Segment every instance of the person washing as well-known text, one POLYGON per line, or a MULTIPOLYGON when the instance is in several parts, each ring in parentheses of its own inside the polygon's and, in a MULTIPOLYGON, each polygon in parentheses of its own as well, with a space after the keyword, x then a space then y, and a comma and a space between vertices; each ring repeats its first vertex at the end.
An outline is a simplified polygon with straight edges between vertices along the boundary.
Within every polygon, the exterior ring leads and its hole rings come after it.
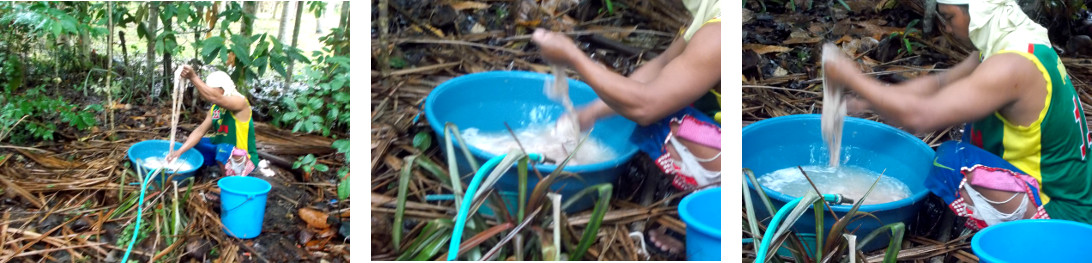
POLYGON ((824 71, 829 81, 849 87, 861 97, 848 99, 858 109, 872 109, 887 120, 913 132, 929 132, 966 122, 962 140, 945 142, 937 148, 932 170, 925 185, 944 201, 956 215, 967 218, 968 228, 979 229, 1003 222, 1031 218, 1052 218, 1092 223, 1092 166, 1089 155, 1090 135, 1082 105, 1063 64, 1049 42, 1046 29, 1031 21, 1014 0, 937 0, 945 31, 961 41, 972 45, 978 50, 946 72, 918 78, 890 87, 864 74, 843 54, 824 59, 824 71))
POLYGON ((168 161, 176 159, 184 152, 195 147, 203 155, 205 166, 217 166, 223 168, 224 175, 246 176, 250 174, 258 163, 259 159, 256 149, 255 132, 253 123, 251 107, 247 99, 237 91, 234 83, 227 74, 221 71, 213 72, 207 76, 208 82, 202 81, 190 66, 183 66, 180 76, 191 81, 200 94, 202 99, 213 104, 203 122, 193 130, 179 150, 167 157, 168 161), (211 130, 211 137, 203 137, 211 130))
POLYGON ((695 18, 662 54, 644 64, 627 77, 609 70, 591 59, 578 48, 570 38, 561 33, 538 29, 533 33, 532 41, 540 47, 542 56, 551 63, 575 69, 593 89, 600 98, 578 109, 574 117, 568 114, 562 116, 558 124, 575 117, 580 130, 587 131, 598 120, 618 114, 640 125, 632 137, 643 152, 649 155, 666 174, 675 176, 673 183, 678 189, 690 189, 717 183, 720 179, 720 135, 719 112, 720 52, 720 18, 719 0, 683 0, 684 5, 695 18))

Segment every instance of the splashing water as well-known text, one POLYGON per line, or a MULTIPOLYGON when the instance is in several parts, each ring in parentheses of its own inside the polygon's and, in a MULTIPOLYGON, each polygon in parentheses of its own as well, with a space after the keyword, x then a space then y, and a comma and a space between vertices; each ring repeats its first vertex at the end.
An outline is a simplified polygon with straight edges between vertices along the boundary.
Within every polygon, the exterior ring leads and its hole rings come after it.
MULTIPOLYGON (((843 126, 847 110, 843 95, 844 91, 844 87, 838 84, 828 83, 824 71, 823 76, 823 106, 821 116, 821 134, 830 152, 830 158, 829 163, 830 167, 837 168, 840 162, 840 150, 843 126)), ((828 44, 823 47, 823 55, 824 65, 827 60, 839 55, 840 49, 833 45, 828 44)))
POLYGON ((145 159, 142 165, 149 171, 165 167, 169 170, 163 172, 174 171, 184 171, 192 169, 193 165, 187 162, 181 160, 177 160, 170 162, 166 162, 164 157, 150 157, 145 159))
MULTIPOLYGON (((546 158, 559 162, 563 161, 576 147, 579 141, 570 140, 567 135, 555 133, 553 123, 544 123, 540 124, 533 124, 527 127, 514 131, 525 150, 531 153, 543 154, 546 158)), ((507 131, 487 133, 480 132, 477 128, 469 128, 460 132, 468 144, 490 153, 499 155, 506 153, 511 149, 519 149, 518 144, 507 131)), ((571 160, 567 165, 593 164, 607 161, 616 158, 617 154, 609 147, 594 138, 588 138, 571 160)))
MULTIPOLYGON (((855 201, 862 197, 879 175, 869 170, 854 166, 846 166, 835 168, 813 165, 801 166, 817 187, 823 194, 840 194, 855 201)), ((775 191, 794 197, 800 197, 813 189, 811 185, 797 167, 791 167, 778 170, 758 178, 760 184, 775 191)), ((899 180, 888 176, 883 176, 869 195, 862 204, 882 204, 908 198, 911 193, 908 186, 899 180)))

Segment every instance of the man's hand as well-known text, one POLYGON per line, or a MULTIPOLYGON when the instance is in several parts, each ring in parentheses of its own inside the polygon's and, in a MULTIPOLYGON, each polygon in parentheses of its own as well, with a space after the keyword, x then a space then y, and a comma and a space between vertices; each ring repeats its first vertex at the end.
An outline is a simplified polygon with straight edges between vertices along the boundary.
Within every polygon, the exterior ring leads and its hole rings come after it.
POLYGON ((847 110, 847 116, 861 117, 872 110, 871 105, 868 101, 856 96, 850 95, 846 95, 845 99, 847 110))
POLYGON ((178 158, 179 158, 183 151, 179 150, 171 153, 165 158, 165 161, 169 163, 178 158))
POLYGON ((197 75, 193 69, 189 66, 188 65, 184 65, 182 69, 181 76, 182 78, 191 80, 197 77, 197 75))
POLYGON ((569 37, 561 33, 555 32, 539 28, 532 34, 532 40, 540 47, 542 56, 549 62, 569 67, 571 67, 574 56, 582 55, 582 52, 569 37))

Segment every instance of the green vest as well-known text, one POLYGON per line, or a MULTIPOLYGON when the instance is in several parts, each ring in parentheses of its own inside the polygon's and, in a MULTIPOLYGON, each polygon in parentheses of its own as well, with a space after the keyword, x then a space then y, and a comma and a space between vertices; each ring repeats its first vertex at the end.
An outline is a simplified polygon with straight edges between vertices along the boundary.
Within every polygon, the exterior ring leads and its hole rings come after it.
POLYGON ((1092 223, 1092 167, 1089 156, 1090 134, 1080 100, 1057 54, 1050 46, 1030 43, 1027 50, 1005 50, 997 53, 1011 53, 1021 55, 1033 62, 1045 78, 1047 91, 1046 103, 1035 122, 1028 126, 1022 126, 1011 123, 997 112, 973 123, 967 132, 971 143, 1001 157, 1037 180, 1041 186, 1040 196, 1047 212, 1051 218, 1092 223))
POLYGON ((252 116, 245 120, 236 119, 231 111, 214 104, 210 110, 212 116, 211 141, 214 144, 220 144, 225 143, 233 145, 237 148, 247 150, 249 159, 257 166, 259 159, 256 148, 255 133, 252 116))

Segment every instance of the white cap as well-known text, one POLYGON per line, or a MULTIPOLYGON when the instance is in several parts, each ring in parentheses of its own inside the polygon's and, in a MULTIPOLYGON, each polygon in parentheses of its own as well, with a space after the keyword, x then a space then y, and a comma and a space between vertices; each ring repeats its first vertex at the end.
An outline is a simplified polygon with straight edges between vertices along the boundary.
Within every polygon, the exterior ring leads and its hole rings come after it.
POLYGON ((210 87, 217 87, 221 88, 225 91, 224 96, 242 96, 242 94, 237 91, 235 84, 228 74, 222 71, 215 71, 207 76, 206 84, 210 87))
POLYGON ((939 4, 956 5, 968 5, 970 1, 968 0, 938 0, 935 2, 939 4))

